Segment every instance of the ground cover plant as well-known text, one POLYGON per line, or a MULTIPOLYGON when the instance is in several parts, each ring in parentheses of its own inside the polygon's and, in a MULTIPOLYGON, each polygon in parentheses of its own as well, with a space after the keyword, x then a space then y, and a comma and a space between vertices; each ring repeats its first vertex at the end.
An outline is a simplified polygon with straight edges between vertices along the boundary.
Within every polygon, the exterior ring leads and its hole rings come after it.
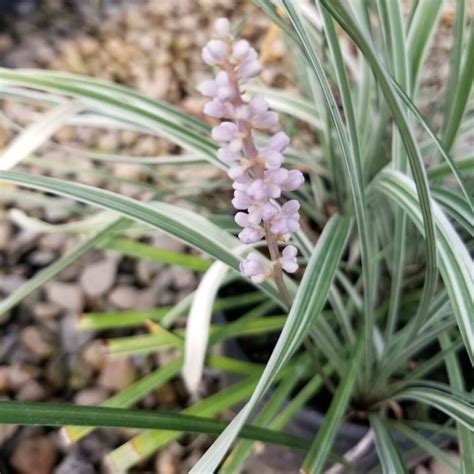
POLYGON ((209 80, 199 88, 210 100, 203 110, 215 126, 122 86, 72 74, 34 70, 0 70, 1 95, 35 102, 51 109, 13 140, 0 159, 0 181, 57 195, 86 204, 94 212, 79 221, 57 228, 17 212, 18 224, 50 233, 63 231, 86 234, 81 243, 0 302, 3 315, 93 247, 105 245, 143 257, 155 250, 133 240, 152 231, 165 232, 203 253, 201 258, 185 253, 161 252, 161 260, 205 272, 197 289, 173 307, 123 313, 85 314, 78 330, 100 330, 149 325, 151 334, 114 339, 108 348, 113 354, 141 354, 173 347, 183 354, 96 407, 0 401, 0 423, 59 425, 68 443, 76 443, 98 426, 139 428, 144 430, 107 455, 106 463, 114 471, 126 471, 184 433, 204 433, 218 437, 191 472, 240 472, 258 440, 304 451, 303 472, 357 470, 358 459, 374 446, 379 464, 369 468, 387 473, 408 471, 422 451, 453 467, 440 446, 450 443, 459 445, 462 473, 474 472, 472 370, 474 359, 474 334, 472 280, 472 192, 474 161, 472 154, 473 113, 470 98, 474 68, 474 27, 465 2, 458 0, 448 80, 431 114, 419 111, 424 94, 419 82, 436 28, 442 1, 420 1, 404 12, 401 3, 384 0, 376 2, 307 2, 254 0, 285 34, 300 90, 299 97, 252 82, 262 70, 255 49, 239 37, 239 26, 221 18, 209 31, 209 41, 203 51, 203 61, 210 65, 209 80), (220 204, 216 209, 200 199, 198 211, 173 202, 174 188, 158 189, 147 203, 99 188, 15 170, 63 124, 75 116, 87 122, 133 129, 168 139, 187 152, 152 165, 197 166, 207 162, 227 172, 231 179, 219 184, 220 204), (181 413, 137 410, 130 408, 155 387, 181 374, 196 402, 181 413), (266 364, 213 355, 212 348, 225 340, 266 335, 279 335, 266 364), (300 410, 323 393, 330 394, 322 426, 308 439, 288 434, 284 429, 300 410), (199 387, 205 365, 240 375, 240 382, 200 400, 199 387), (347 420, 368 425, 368 432, 345 454, 332 449, 347 420), (210 322, 213 314, 229 306, 229 298, 218 294, 221 287, 238 289, 229 307, 243 307, 239 318, 220 324, 210 322), (245 402, 229 425, 216 419, 221 411, 245 402), (316 144, 297 144, 302 132, 314 134, 316 144), (187 315, 186 332, 174 323, 187 315), (234 224, 228 212, 231 201, 237 211, 234 224))

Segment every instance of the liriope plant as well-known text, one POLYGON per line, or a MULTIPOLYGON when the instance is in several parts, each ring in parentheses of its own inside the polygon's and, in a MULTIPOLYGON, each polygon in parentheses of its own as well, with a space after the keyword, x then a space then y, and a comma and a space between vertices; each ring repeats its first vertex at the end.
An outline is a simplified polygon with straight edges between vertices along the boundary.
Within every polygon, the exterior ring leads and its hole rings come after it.
MULTIPOLYGON (((203 60, 215 70, 215 79, 200 85, 200 91, 210 99, 203 112, 217 121, 213 127, 162 102, 151 100, 128 88, 85 77, 57 72, 0 69, 0 95, 51 107, 38 122, 23 130, 4 152, 0 162, 0 180, 22 187, 1 190, 6 201, 32 199, 25 188, 46 191, 100 210, 63 226, 52 226, 14 210, 10 215, 18 225, 44 232, 84 233, 83 241, 0 303, 0 314, 7 318, 9 310, 92 248, 111 248, 126 255, 187 267, 204 273, 197 290, 174 306, 152 310, 82 315, 77 330, 104 330, 121 327, 135 328, 154 321, 151 334, 112 339, 109 355, 142 354, 173 347, 180 355, 95 408, 0 401, 0 423, 59 425, 67 442, 76 443, 97 426, 142 428, 141 432, 106 456, 106 463, 116 472, 126 471, 186 432, 219 436, 191 472, 240 472, 257 439, 303 451, 302 472, 341 472, 351 469, 368 450, 376 450, 383 473, 406 472, 422 452, 452 467, 441 445, 454 442, 459 446, 462 473, 474 473, 472 371, 474 360, 472 198, 474 159, 469 148, 474 122, 471 94, 474 71, 474 27, 465 0, 457 0, 448 78, 435 107, 436 120, 419 109, 424 93, 422 77, 442 7, 442 0, 419 0, 405 13, 400 2, 388 0, 343 2, 254 0, 280 30, 292 55, 301 95, 297 96, 249 82, 262 70, 256 52, 247 41, 234 38, 229 20, 218 19, 213 35, 203 51, 203 60), (185 166, 210 164, 226 171, 233 182, 236 224, 215 216, 206 217, 169 203, 174 197, 187 198, 183 190, 157 190, 153 201, 141 202, 103 189, 21 172, 22 163, 36 160, 31 155, 64 124, 82 116, 95 125, 126 128, 166 138, 186 150, 182 156, 142 159, 76 150, 80 158, 185 166), (131 408, 141 397, 182 373, 195 402, 181 413, 147 412, 131 408), (228 339, 278 332, 278 340, 266 365, 212 354, 212 347, 228 339), (286 434, 284 427, 322 390, 333 395, 322 425, 308 440, 286 434), (166 233, 203 252, 203 258, 157 249, 132 239, 149 231, 166 233), (199 383, 204 365, 239 375, 242 380, 204 399, 199 398, 199 383), (368 432, 347 454, 334 451, 335 440, 355 411, 368 425, 368 432), (288 135, 278 128, 278 115, 283 126, 304 123, 305 134, 314 134, 316 144, 301 150, 293 147, 301 127, 287 127, 288 135), (223 285, 238 285, 242 278, 254 288, 231 298, 218 294, 223 285), (243 315, 236 321, 213 325, 212 313, 237 308, 243 315), (246 402, 228 426, 216 419, 223 410, 246 402), (173 324, 180 317, 188 317, 186 333, 173 324)), ((222 196, 231 196, 231 180, 223 182, 222 196)))

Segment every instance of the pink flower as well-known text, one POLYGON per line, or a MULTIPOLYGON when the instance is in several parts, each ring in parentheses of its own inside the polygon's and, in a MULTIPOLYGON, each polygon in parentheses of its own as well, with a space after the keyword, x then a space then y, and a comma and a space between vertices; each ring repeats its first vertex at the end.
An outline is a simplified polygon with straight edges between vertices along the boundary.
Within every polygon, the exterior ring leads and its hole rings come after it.
POLYGON ((251 123, 254 128, 265 129, 271 129, 275 127, 278 123, 278 114, 274 112, 268 110, 268 104, 262 95, 258 94, 253 96, 248 105, 248 107, 251 123))
POLYGON ((284 191, 293 191, 297 189, 302 185, 304 181, 304 177, 301 171, 297 170, 290 170, 287 177, 281 184, 281 189, 284 191))
POLYGON ((268 221, 278 213, 278 207, 270 202, 266 201, 261 201, 254 203, 248 207, 249 217, 249 222, 256 225, 261 223, 263 220, 264 222, 268 221))
POLYGON ((257 52, 253 48, 249 48, 247 52, 240 60, 240 65, 235 69, 238 75, 241 82, 245 82, 249 79, 253 78, 259 75, 262 69, 259 61, 257 52))
POLYGON ((231 116, 231 110, 228 104, 222 102, 216 98, 209 102, 204 105, 203 112, 208 116, 219 119, 223 118, 227 118, 231 116))
POLYGON ((215 21, 214 26, 214 31, 217 37, 221 38, 222 39, 226 39, 230 34, 230 24, 228 19, 226 18, 220 18, 215 21))
POLYGON ((266 149, 273 150, 282 153, 287 147, 289 143, 289 138, 283 131, 279 131, 271 137, 266 147, 266 149))
POLYGON ((273 217, 271 221, 271 231, 277 235, 283 235, 295 232, 300 229, 299 220, 299 215, 298 211, 300 206, 297 200, 290 200, 284 204, 278 214, 273 217))
POLYGON ((199 89, 203 96, 212 98, 216 98, 223 102, 227 101, 235 97, 236 93, 235 87, 231 83, 228 74, 224 71, 220 71, 216 76, 215 80, 209 80, 205 81, 200 85, 199 89))
POLYGON ((234 193, 234 197, 232 201, 232 204, 235 209, 244 210, 248 209, 253 203, 253 199, 248 196, 245 192, 239 190, 235 190, 234 193))
POLYGON ((261 283, 271 277, 271 272, 267 269, 264 262, 262 258, 259 254, 255 253, 250 253, 246 259, 240 264, 240 270, 243 275, 251 279, 255 283, 261 283))
POLYGON ((284 158, 282 154, 272 149, 265 148, 260 151, 259 155, 263 160, 267 169, 279 169, 284 161, 284 158))
POLYGON ((235 166, 231 166, 227 172, 228 176, 232 179, 238 182, 245 182, 246 178, 245 171, 246 171, 246 167, 242 165, 233 165, 235 166))
POLYGON ((296 259, 297 251, 296 247, 292 246, 293 245, 289 245, 282 251, 282 257, 280 258, 280 262, 284 270, 289 273, 294 273, 298 268, 297 260, 296 259))
POLYGON ((232 122, 223 122, 217 126, 212 129, 212 138, 217 141, 222 142, 230 142, 238 138, 238 127, 232 122))
POLYGON ((204 48, 203 47, 202 56, 203 60, 209 65, 215 65, 224 64, 228 57, 228 45, 223 41, 218 39, 216 40, 210 40, 204 48))
POLYGON ((232 52, 233 57, 238 60, 241 60, 245 58, 249 52, 251 48, 249 43, 245 40, 241 39, 241 40, 236 41, 233 47, 232 52))
POLYGON ((218 158, 222 161, 229 164, 232 164, 239 160, 240 156, 238 153, 228 147, 223 147, 218 149, 217 154, 218 158))
POLYGON ((242 242, 247 244, 254 243, 258 242, 264 237, 265 233, 262 227, 251 223, 249 219, 249 214, 242 212, 236 213, 235 219, 236 223, 244 229, 239 233, 239 237, 242 242))
POLYGON ((260 148, 259 154, 262 159, 265 163, 266 169, 276 169, 280 168, 283 162, 284 158, 282 152, 285 150, 289 143, 289 138, 284 132, 280 131, 271 137, 267 145, 261 149, 260 148))
POLYGON ((287 179, 288 171, 282 167, 278 169, 270 170, 265 171, 264 178, 260 178, 253 181, 248 188, 248 194, 257 201, 260 201, 264 199, 274 198, 275 199, 281 197, 281 184, 287 179))

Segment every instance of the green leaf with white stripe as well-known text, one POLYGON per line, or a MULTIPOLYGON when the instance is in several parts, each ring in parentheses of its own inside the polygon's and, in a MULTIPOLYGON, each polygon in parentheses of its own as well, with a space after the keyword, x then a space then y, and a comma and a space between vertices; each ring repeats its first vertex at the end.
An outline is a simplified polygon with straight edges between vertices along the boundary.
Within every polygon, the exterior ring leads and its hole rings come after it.
MULTIPOLYGON (((474 321, 472 317, 474 310, 473 306, 474 294, 472 282, 472 269, 471 260, 468 250, 455 230, 437 203, 433 201, 431 205, 436 225, 436 242, 440 260, 440 270, 449 295, 450 300, 465 347, 472 363, 474 363, 474 321)), ((414 182, 408 177, 396 171, 384 171, 374 185, 400 206, 401 206, 421 232, 424 233, 423 221, 414 182)))
POLYGON ((220 168, 226 168, 216 155, 217 145, 207 138, 210 128, 204 123, 167 105, 145 97, 125 87, 98 80, 70 74, 37 70, 10 70, 0 68, 0 89, 4 83, 8 86, 17 85, 72 96, 87 109, 123 121, 139 126, 142 130, 152 132, 169 140, 220 168))
MULTIPOLYGON (((239 240, 216 226, 200 215, 173 205, 161 202, 153 202, 148 204, 107 191, 84 185, 47 177, 32 176, 22 173, 10 171, 0 171, 0 181, 9 182, 64 196, 98 207, 117 212, 123 216, 135 221, 157 228, 210 255, 238 271, 240 258, 231 251, 241 244, 239 240)), ((281 303, 280 297, 273 284, 267 282, 260 285, 263 290, 276 301, 281 303)))
POLYGON ((357 374, 360 368, 362 357, 364 353, 364 337, 361 333, 352 353, 351 362, 348 366, 346 372, 335 393, 328 411, 325 416, 324 422, 321 428, 312 442, 311 446, 303 465, 303 472, 307 473, 318 472, 322 472, 329 456, 340 425, 346 412, 356 381, 357 374))
POLYGON ((383 474, 403 474, 408 472, 390 434, 385 422, 376 414, 369 415, 370 424, 374 432, 374 439, 377 452, 382 468, 383 474))
POLYGON ((416 401, 433 407, 443 412, 467 428, 472 432, 474 431, 474 403, 468 401, 469 395, 459 394, 455 395, 436 387, 432 387, 425 384, 418 386, 410 386, 397 392, 392 398, 396 400, 407 400, 416 401))
POLYGON ((350 219, 338 216, 333 216, 325 227, 313 252, 295 298, 286 323, 256 388, 249 401, 194 467, 190 473, 214 472, 242 427, 253 411, 279 372, 288 362, 293 354, 300 345, 319 316, 326 302, 330 287, 350 233, 351 227, 350 219))

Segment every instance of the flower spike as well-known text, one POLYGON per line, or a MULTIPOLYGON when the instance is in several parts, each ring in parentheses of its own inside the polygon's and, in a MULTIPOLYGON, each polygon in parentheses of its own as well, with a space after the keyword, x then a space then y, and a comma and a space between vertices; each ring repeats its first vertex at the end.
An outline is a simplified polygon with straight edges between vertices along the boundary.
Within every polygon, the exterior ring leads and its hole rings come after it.
POLYGON ((275 130, 279 121, 278 114, 270 110, 267 102, 261 94, 255 94, 247 102, 242 97, 241 88, 247 81, 259 75, 262 69, 257 52, 246 40, 232 38, 229 21, 225 18, 219 18, 214 25, 215 38, 211 39, 203 49, 202 56, 205 62, 220 69, 214 80, 205 81, 200 87, 201 94, 211 99, 204 107, 204 114, 223 121, 212 130, 212 137, 223 146, 218 151, 218 158, 229 165, 228 175, 233 181, 234 194, 233 205, 239 211, 235 217, 236 223, 242 227, 239 237, 243 243, 250 244, 266 239, 272 259, 273 269, 268 269, 262 257, 256 253, 250 253, 240 266, 242 274, 257 284, 273 276, 279 286, 284 286, 281 271, 292 273, 299 267, 296 262, 297 248, 291 245, 287 246, 280 255, 277 242, 287 242, 291 234, 299 229, 299 204, 297 200, 291 200, 281 205, 277 200, 281 198, 282 192, 296 190, 304 183, 304 177, 300 171, 283 168, 283 153, 289 143, 289 138, 284 132, 275 130), (253 139, 254 130, 265 130, 273 133, 266 146, 258 148, 253 139))

